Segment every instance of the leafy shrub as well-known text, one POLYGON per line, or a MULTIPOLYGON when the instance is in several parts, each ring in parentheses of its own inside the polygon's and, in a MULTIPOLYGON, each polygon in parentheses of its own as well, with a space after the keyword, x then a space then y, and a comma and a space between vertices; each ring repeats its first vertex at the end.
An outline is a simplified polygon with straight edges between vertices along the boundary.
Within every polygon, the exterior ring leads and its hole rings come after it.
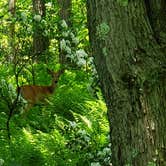
MULTIPOLYGON (((12 137, 9 146, 7 140, 5 140, 6 135, 4 131, 0 131, 2 134, 0 141, 0 157, 4 162, 4 166, 12 165, 27 165, 69 166, 73 166, 78 165, 83 166, 99 165, 106 166, 110 164, 111 153, 109 141, 107 137, 108 135, 108 124, 106 112, 106 107, 101 97, 98 99, 94 98, 89 92, 88 88, 89 84, 89 77, 84 71, 65 71, 60 80, 54 95, 49 98, 47 104, 39 105, 30 110, 27 117, 23 118, 19 115, 15 115, 12 117, 10 125, 12 137)), ((6 123, 6 114, 1 117, 1 123, 6 123)))

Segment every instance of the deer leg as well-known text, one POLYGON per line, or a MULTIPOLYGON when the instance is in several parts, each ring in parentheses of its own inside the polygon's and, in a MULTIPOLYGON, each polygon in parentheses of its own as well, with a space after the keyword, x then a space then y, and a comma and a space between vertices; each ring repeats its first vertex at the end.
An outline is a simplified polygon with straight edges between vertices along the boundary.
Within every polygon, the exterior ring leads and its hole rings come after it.
POLYGON ((28 111, 32 108, 34 104, 32 103, 28 103, 23 112, 22 115, 24 118, 28 115, 28 111))

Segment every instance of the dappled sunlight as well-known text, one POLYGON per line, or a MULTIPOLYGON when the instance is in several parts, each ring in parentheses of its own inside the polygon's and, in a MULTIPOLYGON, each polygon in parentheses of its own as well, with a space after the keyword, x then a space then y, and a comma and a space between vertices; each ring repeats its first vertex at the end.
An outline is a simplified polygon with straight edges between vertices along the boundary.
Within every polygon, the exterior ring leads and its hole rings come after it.
POLYGON ((89 45, 89 40, 86 15, 86 4, 83 0, 48 2, 39 0, 37 5, 29 0, 23 2, 20 0, 9 0, 9 4, 4 0, 0 1, 0 16, 1 20, 0 35, 0 65, 1 63, 0 72, 0 166, 74 166, 78 165, 83 166, 104 165, 106 166, 110 164, 111 156, 111 148, 108 137, 109 131, 109 127, 107 117, 107 109, 100 90, 97 73, 95 69, 93 58, 90 52, 89 45), (61 10, 66 13, 71 12, 71 27, 67 21, 60 14, 61 10), (67 5, 70 9, 62 9, 67 5), (65 5, 60 3, 68 3, 65 5))
POLYGON ((29 132, 27 129, 23 128, 23 132, 25 137, 26 140, 27 138, 27 141, 33 143, 34 142, 34 138, 30 130, 29 132))

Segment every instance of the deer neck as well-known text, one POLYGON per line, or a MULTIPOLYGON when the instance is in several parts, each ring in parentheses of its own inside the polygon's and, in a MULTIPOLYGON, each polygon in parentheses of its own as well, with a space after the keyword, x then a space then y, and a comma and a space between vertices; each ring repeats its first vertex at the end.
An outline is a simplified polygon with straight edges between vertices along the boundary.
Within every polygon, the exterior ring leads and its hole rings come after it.
POLYGON ((58 81, 54 81, 53 79, 52 83, 48 88, 50 93, 53 93, 56 87, 58 81))

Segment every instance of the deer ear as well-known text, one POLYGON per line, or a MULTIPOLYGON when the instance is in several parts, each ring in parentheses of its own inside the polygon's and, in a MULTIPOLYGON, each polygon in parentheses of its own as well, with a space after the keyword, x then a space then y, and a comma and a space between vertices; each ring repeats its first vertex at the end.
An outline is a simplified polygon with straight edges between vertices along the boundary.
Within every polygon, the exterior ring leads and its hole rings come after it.
POLYGON ((66 71, 65 70, 63 67, 60 71, 61 75, 62 74, 66 71))
POLYGON ((65 71, 66 67, 64 66, 63 65, 59 71, 60 74, 63 74, 65 71))
POLYGON ((52 71, 51 70, 47 68, 47 73, 52 74, 52 71))

